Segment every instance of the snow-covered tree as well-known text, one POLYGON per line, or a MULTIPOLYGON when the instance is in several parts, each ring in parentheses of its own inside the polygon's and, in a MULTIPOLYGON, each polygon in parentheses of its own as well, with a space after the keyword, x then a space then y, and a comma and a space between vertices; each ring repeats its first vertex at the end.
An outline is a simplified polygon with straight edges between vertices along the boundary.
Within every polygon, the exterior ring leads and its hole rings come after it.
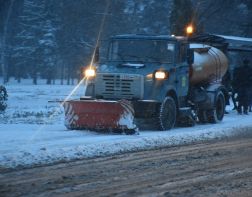
POLYGON ((41 23, 41 36, 39 39, 39 49, 40 47, 42 53, 41 54, 43 62, 41 68, 44 72, 43 73, 44 76, 47 80, 47 84, 51 84, 52 80, 56 79, 55 78, 56 69, 57 61, 57 55, 58 57, 57 48, 58 48, 56 38, 56 33, 59 27, 59 20, 54 1, 50 0, 45 0, 45 4, 43 12, 44 13, 44 17, 41 23))
POLYGON ((170 20, 169 22, 171 7, 171 1, 167 0, 159 1, 161 0, 147 0, 149 1, 145 1, 142 7, 142 9, 144 9, 142 21, 143 26, 143 30, 147 33, 152 34, 158 34, 156 35, 164 34, 169 35, 170 33, 170 20))
MULTIPOLYGON (((221 2, 214 0, 100 0, 83 0, 79 1, 67 0, 0 0, 0 75, 4 74, 5 82, 9 76, 14 76, 19 80, 24 77, 32 77, 36 83, 37 75, 46 78, 48 83, 54 78, 51 74, 56 75, 55 77, 68 79, 69 83, 72 79, 77 77, 81 66, 85 66, 89 63, 96 44, 99 33, 101 40, 107 40, 110 36, 118 34, 170 34, 183 35, 187 24, 193 22, 197 26, 196 30, 210 33, 252 37, 252 9, 251 0, 222 0, 221 2), (12 1, 14 6, 10 6, 12 1)), ((106 46, 100 51, 106 53, 106 46)))
POLYGON ((15 48, 15 56, 20 62, 20 66, 24 67, 29 68, 28 73, 32 76, 34 84, 37 84, 37 80, 38 70, 40 65, 41 51, 39 47, 39 41, 42 35, 43 35, 41 29, 43 24, 43 20, 45 16, 44 12, 45 6, 45 0, 24 0, 23 9, 23 14, 24 15, 20 16, 21 20, 21 32, 17 36, 17 43, 18 47, 15 48))
POLYGON ((181 36, 186 34, 185 30, 186 26, 190 24, 195 24, 195 13, 191 0, 173 0, 173 7, 171 13, 170 20, 170 24, 171 34, 177 35, 181 36))
POLYGON ((191 0, 194 2, 194 6, 197 11, 198 19, 197 23, 205 32, 210 33, 221 34, 225 35, 248 36, 250 35, 248 33, 251 26, 252 17, 251 13, 251 0, 222 0, 221 2, 214 0, 191 0))
POLYGON ((50 84, 52 79, 55 72, 54 69, 57 55, 56 54, 57 46, 55 37, 57 28, 56 27, 56 12, 52 9, 54 9, 54 1, 48 0, 24 0, 23 9, 23 13, 21 17, 21 30, 17 37, 17 43, 15 48, 15 57, 19 62, 19 67, 22 68, 26 67, 30 68, 27 71, 33 79, 33 83, 37 85, 37 79, 39 72, 43 77, 47 78, 47 83, 50 84))
POLYGON ((51 80, 55 77, 53 76, 55 72, 54 68, 56 64, 56 50, 57 46, 55 36, 56 27, 55 29, 52 25, 52 21, 48 19, 48 20, 45 21, 43 27, 43 34, 40 40, 39 41, 39 47, 40 47, 42 51, 43 61, 44 64, 42 66, 45 72, 45 76, 47 79, 47 84, 51 84, 51 80))
POLYGON ((250 0, 244 0, 244 3, 243 1, 240 7, 243 8, 243 11, 246 15, 245 19, 246 18, 244 26, 245 30, 244 28, 244 35, 248 37, 252 37, 252 1, 250 0))
POLYGON ((3 29, 2 36, 0 38, 0 47, 1 51, 0 56, 0 61, 4 83, 6 83, 8 81, 8 77, 7 73, 8 69, 8 64, 6 60, 7 53, 6 52, 8 47, 7 46, 7 37, 9 25, 9 21, 12 11, 14 0, 11 0, 7 9, 6 17, 4 17, 3 24, 3 29))

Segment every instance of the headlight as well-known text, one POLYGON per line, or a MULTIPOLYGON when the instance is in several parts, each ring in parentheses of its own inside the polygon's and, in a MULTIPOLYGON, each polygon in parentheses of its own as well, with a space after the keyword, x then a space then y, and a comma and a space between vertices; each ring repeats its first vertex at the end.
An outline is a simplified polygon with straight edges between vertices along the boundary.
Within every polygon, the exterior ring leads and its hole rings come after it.
POLYGON ((168 72, 164 71, 156 71, 154 74, 155 79, 164 79, 168 78, 168 72))
POLYGON ((91 67, 90 67, 84 71, 84 77, 91 78, 95 77, 96 73, 95 69, 91 67))

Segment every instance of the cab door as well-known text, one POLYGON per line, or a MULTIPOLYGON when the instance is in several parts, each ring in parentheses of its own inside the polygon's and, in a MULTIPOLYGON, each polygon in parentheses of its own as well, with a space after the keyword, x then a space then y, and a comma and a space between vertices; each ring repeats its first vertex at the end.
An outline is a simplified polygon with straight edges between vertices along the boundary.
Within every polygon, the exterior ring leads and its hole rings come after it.
POLYGON ((175 79, 177 93, 179 97, 187 95, 189 86, 189 66, 187 62, 187 54, 188 44, 184 43, 180 43, 177 45, 177 49, 176 66, 176 81, 175 79))

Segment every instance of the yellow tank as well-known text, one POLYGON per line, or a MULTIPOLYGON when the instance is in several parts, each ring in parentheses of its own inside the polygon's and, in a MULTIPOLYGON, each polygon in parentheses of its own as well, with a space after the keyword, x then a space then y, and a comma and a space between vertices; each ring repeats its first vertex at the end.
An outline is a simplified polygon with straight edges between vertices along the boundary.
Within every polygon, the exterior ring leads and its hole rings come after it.
POLYGON ((193 85, 201 84, 202 83, 209 83, 217 81, 220 81, 223 76, 226 72, 228 68, 228 60, 226 56, 223 52, 216 48, 212 47, 208 45, 200 44, 190 44, 190 48, 194 50, 194 62, 191 68, 190 77, 190 83, 193 85))

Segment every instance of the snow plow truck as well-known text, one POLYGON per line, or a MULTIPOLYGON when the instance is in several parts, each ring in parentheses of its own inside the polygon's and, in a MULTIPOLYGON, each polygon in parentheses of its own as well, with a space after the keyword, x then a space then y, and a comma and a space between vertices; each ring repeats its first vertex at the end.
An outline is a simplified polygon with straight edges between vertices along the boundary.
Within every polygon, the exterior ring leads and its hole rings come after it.
POLYGON ((138 129, 147 129, 154 128, 157 130, 169 130, 176 125, 193 126, 197 120, 202 123, 217 123, 223 120, 225 109, 225 88, 221 85, 221 80, 228 68, 228 61, 226 55, 220 50, 212 46, 203 44, 190 42, 187 37, 163 36, 131 35, 118 35, 111 37, 109 42, 106 60, 100 61, 95 65, 89 65, 84 72, 87 85, 85 95, 78 100, 69 100, 64 103, 65 115, 65 124, 68 129, 81 129, 113 131, 123 131, 128 134, 133 133, 138 129))

